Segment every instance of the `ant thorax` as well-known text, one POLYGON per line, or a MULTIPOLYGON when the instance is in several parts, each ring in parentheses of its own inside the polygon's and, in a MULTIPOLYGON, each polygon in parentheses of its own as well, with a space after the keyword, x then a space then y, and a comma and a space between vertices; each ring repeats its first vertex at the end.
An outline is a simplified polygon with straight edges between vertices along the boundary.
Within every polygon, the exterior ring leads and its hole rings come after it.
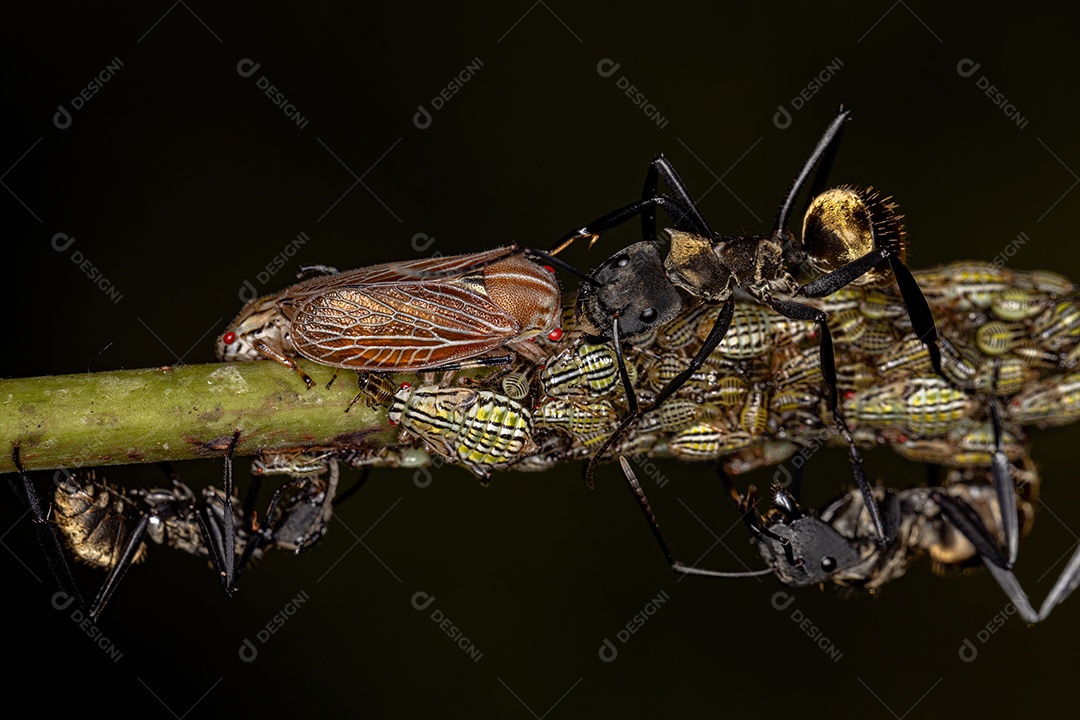
POLYGON ((692 233, 668 229, 666 234, 672 245, 664 266, 672 283, 706 302, 717 303, 725 301, 736 288, 743 289, 755 299, 766 304, 773 294, 792 295, 798 286, 785 269, 782 244, 770 235, 710 238, 692 233))
POLYGON ((733 275, 735 284, 760 302, 767 303, 772 294, 793 295, 799 286, 785 268, 783 242, 771 234, 745 237, 721 237, 714 245, 714 253, 733 275))
POLYGON ((672 284, 680 288, 692 296, 710 303, 718 303, 727 300, 733 291, 732 284, 735 278, 731 268, 715 253, 712 239, 698 234, 670 229, 666 229, 663 234, 670 243, 670 249, 664 264, 665 271, 672 284))

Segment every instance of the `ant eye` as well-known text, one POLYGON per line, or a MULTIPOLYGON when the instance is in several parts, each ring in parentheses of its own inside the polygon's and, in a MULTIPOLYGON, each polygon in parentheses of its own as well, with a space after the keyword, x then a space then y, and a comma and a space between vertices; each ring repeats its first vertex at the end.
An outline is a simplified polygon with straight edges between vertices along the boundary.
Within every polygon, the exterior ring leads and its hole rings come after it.
POLYGON ((658 314, 656 308, 649 307, 642 311, 640 318, 641 322, 646 323, 650 323, 656 320, 658 314))
POLYGON ((622 267, 626 266, 629 262, 629 255, 623 255, 616 259, 615 263, 616 267, 622 267))
POLYGON ((821 569, 825 572, 830 573, 836 569, 837 564, 834 558, 830 556, 825 556, 821 561, 821 569))

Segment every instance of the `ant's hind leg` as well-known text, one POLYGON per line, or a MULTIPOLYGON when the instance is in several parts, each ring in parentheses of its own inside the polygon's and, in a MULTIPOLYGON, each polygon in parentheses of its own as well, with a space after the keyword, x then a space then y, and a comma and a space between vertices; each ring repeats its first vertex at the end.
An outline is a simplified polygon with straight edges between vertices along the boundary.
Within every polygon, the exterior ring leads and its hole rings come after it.
POLYGON ((20 445, 15 443, 12 450, 13 463, 20 476, 23 491, 28 502, 39 544, 43 550, 49 570, 61 592, 74 599, 79 609, 85 609, 85 604, 72 576, 71 569, 66 557, 57 527, 50 520, 43 510, 39 497, 28 474, 23 467, 20 458, 20 445))

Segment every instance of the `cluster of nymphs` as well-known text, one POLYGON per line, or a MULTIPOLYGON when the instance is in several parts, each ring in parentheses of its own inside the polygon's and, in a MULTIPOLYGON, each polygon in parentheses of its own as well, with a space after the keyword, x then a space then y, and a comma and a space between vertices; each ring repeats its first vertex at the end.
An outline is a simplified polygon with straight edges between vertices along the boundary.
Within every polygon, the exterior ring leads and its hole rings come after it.
MULTIPOLYGON (((326 528, 340 461, 360 466, 424 464, 436 458, 464 467, 486 482, 496 470, 542 470, 571 459, 586 459, 588 483, 599 460, 617 460, 667 558, 678 572, 726 577, 743 575, 688 567, 674 560, 627 458, 637 456, 715 462, 765 561, 769 572, 791 586, 832 582, 873 589, 901 574, 913 557, 930 553, 939 568, 984 562, 1029 623, 1039 621, 1080 582, 1080 561, 1074 558, 1039 611, 1033 610, 1012 574, 1020 536, 1030 524, 1038 480, 1028 454, 1025 426, 1073 422, 1080 410, 1080 297, 1076 286, 1059 275, 966 262, 914 273, 905 266, 905 232, 895 202, 868 188, 824 186, 849 113, 841 111, 826 130, 783 198, 773 226, 765 235, 727 236, 713 231, 667 157, 650 162, 642 198, 572 231, 548 252, 515 246, 456 256, 394 262, 343 272, 323 265, 303 270, 313 277, 247 304, 217 341, 221 361, 274 360, 295 372, 310 392, 319 392, 297 358, 358 373, 361 402, 384 407, 400 441, 388 447, 307 447, 263 459, 293 479, 276 497, 257 532, 239 531, 252 507, 233 500, 231 484, 199 503, 180 485, 113 512, 158 525, 169 522, 200 541, 149 538, 211 557, 229 590, 236 573, 266 546, 308 548, 326 528), (737 491, 729 476, 788 461, 825 444, 846 447, 852 462, 853 489, 819 514, 804 512, 789 489, 771 488, 767 513, 757 513, 755 489, 737 491), (950 469, 940 486, 895 490, 871 485, 862 471, 861 449, 885 446, 908 458, 950 469), (643 239, 617 251, 590 273, 565 261, 564 250, 640 217, 643 239), (801 236, 788 230, 793 208, 813 174, 801 236), (559 272, 577 277, 580 290, 562 297, 559 272), (400 373, 420 376, 422 383, 395 383, 400 373), (671 221, 658 233, 657 209, 671 221)), ((88 545, 84 531, 62 530, 71 546, 88 545)), ((115 569, 123 560, 112 554, 96 563, 115 569)), ((79 487, 104 487, 84 478, 79 487)))

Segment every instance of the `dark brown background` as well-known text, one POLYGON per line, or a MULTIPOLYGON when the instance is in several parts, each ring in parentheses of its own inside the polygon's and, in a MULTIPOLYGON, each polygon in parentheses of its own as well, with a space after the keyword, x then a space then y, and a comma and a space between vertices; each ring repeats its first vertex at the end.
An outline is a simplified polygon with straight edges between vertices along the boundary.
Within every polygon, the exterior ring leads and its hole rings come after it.
MULTIPOLYGON (((284 287, 297 263, 330 263, 344 268, 419 256, 410 243, 417 232, 437 238, 431 249, 453 254, 513 241, 545 247, 569 229, 637 196, 648 160, 662 148, 674 160, 714 226, 729 232, 765 230, 792 175, 841 101, 855 111, 832 180, 873 185, 896 196, 908 219, 914 268, 962 258, 992 260, 1022 231, 1030 238, 1009 264, 1080 276, 1077 226, 1076 15, 1027 3, 1005 11, 917 2, 716 9, 712 5, 504 3, 455 9, 233 5, 164 1, 119 10, 101 4, 4 12, 2 182, 6 329, 0 376, 25 376, 213 361, 213 336, 239 308, 238 290, 302 231, 311 240, 263 290, 284 287), (124 66, 61 131, 51 118, 115 56, 124 66), (484 65, 421 131, 411 118, 476 57, 484 65), (844 65, 781 131, 771 119, 835 57, 844 65), (300 130, 255 87, 265 74, 309 121, 300 130), (68 258, 77 248, 124 296, 114 305, 68 258), (1028 122, 1021 130, 976 87, 981 75, 998 87, 1028 122), (623 75, 668 119, 660 130, 615 85, 623 75), (56 232, 77 238, 64 255, 49 247, 56 232), (235 71, 242 57, 262 63, 251 79, 235 71), (605 57, 622 64, 610 79, 595 69, 605 57), (964 57, 982 64, 971 78, 956 72, 964 57)), ((125 580, 101 626, 124 656, 114 664, 63 614, 50 608, 45 572, 29 523, 6 505, 1 512, 9 672, 6 685, 50 713, 141 708, 150 717, 231 713, 416 715, 669 717, 723 713, 952 717, 961 712, 1011 714, 1072 704, 1080 599, 1074 598, 1034 630, 1013 618, 984 644, 976 635, 1007 603, 989 576, 936 579, 923 561, 874 601, 805 590, 784 613, 772 607, 776 582, 682 580, 670 574, 614 468, 605 469, 596 492, 586 491, 576 467, 542 475, 505 474, 484 490, 461 470, 444 469, 423 489, 404 471, 379 473, 341 515, 317 550, 299 558, 274 555, 245 577, 239 596, 227 600, 201 562, 159 548, 125 580), (428 617, 437 607, 484 653, 475 664, 428 617), (789 617, 801 611, 844 655, 834 664, 789 617), (265 645, 255 634, 302 591, 309 599, 265 645), (616 633, 662 591, 669 599, 625 645, 616 633), (237 651, 246 637, 259 647, 256 662, 242 663, 237 651), (619 647, 615 662, 601 663, 597 652, 606 637, 619 647), (425 613, 409 604, 419 590, 436 597, 425 613), (957 655, 966 637, 979 649, 972 664, 957 655)), ((1077 427, 1033 433, 1047 504, 1021 550, 1018 574, 1037 602, 1043 597, 1080 528, 1075 454, 1077 427)), ((705 469, 667 463, 660 469, 672 481, 651 495, 679 555, 693 561, 714 542, 695 515, 720 535, 738 520, 705 469)), ((807 499, 822 504, 851 481, 842 452, 813 458, 807 499)), ((868 457, 871 477, 901 487, 921 482, 924 470, 880 451, 868 457)), ((193 487, 218 481, 221 463, 199 462, 178 468, 193 487)), ((159 482, 153 467, 112 470, 122 485, 159 482)), ((746 562, 758 566, 741 525, 723 540, 746 562)), ((738 568, 736 559, 718 545, 702 561, 714 567, 738 568)), ((614 245, 636 237, 632 229, 605 239, 614 245)), ((79 574, 88 590, 101 575, 79 574)))

